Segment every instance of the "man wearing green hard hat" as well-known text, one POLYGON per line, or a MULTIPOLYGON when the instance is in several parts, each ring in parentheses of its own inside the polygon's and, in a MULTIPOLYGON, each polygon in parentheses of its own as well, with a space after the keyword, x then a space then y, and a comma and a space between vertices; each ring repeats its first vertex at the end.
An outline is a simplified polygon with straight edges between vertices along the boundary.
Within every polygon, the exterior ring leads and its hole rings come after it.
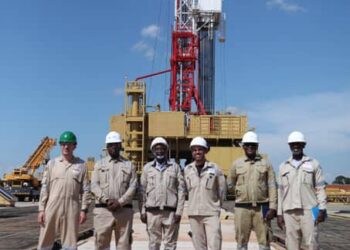
POLYGON ((41 193, 39 203, 38 223, 41 225, 38 249, 51 249, 54 243, 56 236, 56 232, 61 234, 62 249, 77 249, 77 241, 79 225, 86 221, 86 216, 90 202, 90 189, 88 179, 88 172, 86 167, 84 161, 77 157, 75 157, 73 153, 77 145, 77 137, 72 131, 65 131, 60 135, 59 142, 61 150, 61 155, 52 160, 50 160, 45 168, 43 175, 41 193))

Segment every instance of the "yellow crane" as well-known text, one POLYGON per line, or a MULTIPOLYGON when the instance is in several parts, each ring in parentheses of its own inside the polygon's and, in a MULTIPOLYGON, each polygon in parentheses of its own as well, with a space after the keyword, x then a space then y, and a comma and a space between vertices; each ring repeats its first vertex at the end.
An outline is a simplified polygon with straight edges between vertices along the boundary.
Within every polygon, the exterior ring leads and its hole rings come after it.
POLYGON ((48 137, 44 137, 39 145, 33 153, 21 168, 16 168, 9 174, 4 173, 3 184, 5 190, 16 196, 19 201, 30 200, 39 198, 40 190, 40 180, 36 177, 34 175, 36 171, 42 164, 46 164, 49 159, 49 153, 52 148, 56 145, 56 140, 48 137))

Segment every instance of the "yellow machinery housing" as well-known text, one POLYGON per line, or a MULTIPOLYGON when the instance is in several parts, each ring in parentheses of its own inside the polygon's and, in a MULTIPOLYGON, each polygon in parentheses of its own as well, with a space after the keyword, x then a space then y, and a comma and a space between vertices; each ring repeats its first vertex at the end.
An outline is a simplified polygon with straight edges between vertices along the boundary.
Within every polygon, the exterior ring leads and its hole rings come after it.
POLYGON ((35 172, 42 164, 46 164, 48 160, 48 155, 50 151, 56 144, 56 140, 48 137, 44 137, 39 145, 34 152, 28 159, 24 165, 20 168, 15 168, 11 174, 4 174, 3 183, 5 190, 16 196, 19 201, 23 201, 27 199, 31 200, 34 199, 38 199, 40 194, 40 183, 39 179, 34 176, 35 172))
POLYGON ((190 141, 197 136, 202 136, 207 140, 210 146, 210 150, 207 156, 208 159, 219 164, 226 176, 232 163, 232 162, 244 153, 239 145, 242 139, 243 134, 247 131, 247 116, 223 114, 224 115, 201 115, 189 114, 182 112, 163 112, 159 111, 151 112, 146 112, 146 87, 145 82, 141 81, 126 82, 125 97, 125 114, 112 116, 110 122, 110 130, 120 132, 123 136, 123 141, 124 155, 133 162, 140 174, 144 164, 154 158, 150 149, 151 142, 155 137, 162 136, 167 140, 170 149, 168 157, 183 165, 193 161, 189 147, 190 141))
POLYGON ((332 184, 326 186, 326 190, 327 198, 328 202, 339 203, 350 204, 350 184, 342 184, 344 185, 338 184, 332 184))

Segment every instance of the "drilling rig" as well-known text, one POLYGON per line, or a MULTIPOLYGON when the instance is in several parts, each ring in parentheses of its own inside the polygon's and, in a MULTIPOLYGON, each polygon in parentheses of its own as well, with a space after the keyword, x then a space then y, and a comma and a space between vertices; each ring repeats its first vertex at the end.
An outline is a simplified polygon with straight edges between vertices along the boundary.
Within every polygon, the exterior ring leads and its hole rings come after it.
MULTIPOLYGON (((132 161, 140 173, 144 164, 153 158, 150 148, 151 141, 156 137, 161 136, 165 138, 169 144, 169 158, 174 160, 183 166, 192 161, 191 153, 189 147, 190 141, 197 136, 205 137, 210 146, 210 150, 207 155, 208 159, 219 164, 226 175, 229 170, 230 166, 234 160, 243 154, 240 144, 243 135, 247 130, 247 116, 224 114, 215 114, 215 42, 219 28, 223 26, 224 16, 222 9, 222 0, 175 0, 175 19, 172 34, 172 47, 170 63, 170 69, 165 70, 137 78, 135 81, 127 81, 125 87, 125 110, 124 114, 112 116, 110 120, 110 130, 117 131, 123 135, 123 141, 124 155, 132 161), (160 111, 159 107, 157 111, 148 112, 146 108, 146 84, 144 79, 164 73, 171 73, 171 79, 169 101, 170 111, 160 111)), ((222 31, 219 41, 224 41, 225 37, 222 31)))

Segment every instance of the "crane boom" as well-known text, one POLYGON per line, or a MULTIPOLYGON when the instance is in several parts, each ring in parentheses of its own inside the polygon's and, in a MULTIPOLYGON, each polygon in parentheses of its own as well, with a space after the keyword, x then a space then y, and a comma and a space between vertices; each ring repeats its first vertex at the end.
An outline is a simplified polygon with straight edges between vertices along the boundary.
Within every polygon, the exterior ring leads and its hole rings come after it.
POLYGON ((41 141, 41 142, 37 148, 33 153, 28 159, 22 167, 28 171, 32 170, 30 171, 33 176, 35 172, 38 167, 43 163, 48 160, 48 154, 52 148, 56 145, 56 140, 52 138, 46 137, 44 137, 41 141))

